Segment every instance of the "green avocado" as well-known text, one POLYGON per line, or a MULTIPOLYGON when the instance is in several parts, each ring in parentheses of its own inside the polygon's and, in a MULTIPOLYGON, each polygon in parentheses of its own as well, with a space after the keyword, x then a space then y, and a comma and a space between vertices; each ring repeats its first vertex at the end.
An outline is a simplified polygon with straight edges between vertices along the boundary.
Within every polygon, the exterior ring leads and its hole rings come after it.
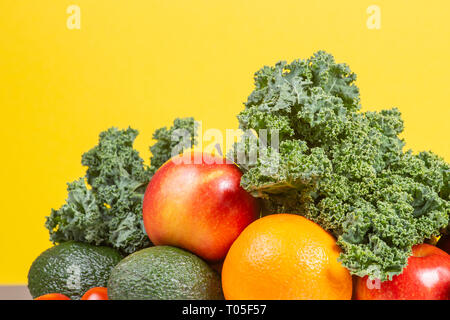
POLYGON ((97 246, 79 242, 68 241, 53 247, 43 252, 32 264, 28 274, 28 288, 33 298, 50 293, 60 293, 66 295, 72 299, 77 300, 81 298, 86 291, 93 287, 106 287, 111 270, 123 259, 122 255, 117 251, 109 247, 97 246))
POLYGON ((112 271, 108 284, 108 296, 110 300, 219 300, 223 299, 220 276, 205 262, 195 255, 184 250, 169 246, 156 246, 141 250, 130 255, 121 261, 112 271))

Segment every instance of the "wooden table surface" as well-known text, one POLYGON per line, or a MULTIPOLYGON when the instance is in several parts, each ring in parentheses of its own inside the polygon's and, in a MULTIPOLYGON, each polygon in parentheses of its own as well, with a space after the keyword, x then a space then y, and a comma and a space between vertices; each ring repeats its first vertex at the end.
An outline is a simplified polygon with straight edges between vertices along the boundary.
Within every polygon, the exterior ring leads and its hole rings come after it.
POLYGON ((0 300, 31 300, 32 298, 30 294, 26 285, 0 285, 0 300))

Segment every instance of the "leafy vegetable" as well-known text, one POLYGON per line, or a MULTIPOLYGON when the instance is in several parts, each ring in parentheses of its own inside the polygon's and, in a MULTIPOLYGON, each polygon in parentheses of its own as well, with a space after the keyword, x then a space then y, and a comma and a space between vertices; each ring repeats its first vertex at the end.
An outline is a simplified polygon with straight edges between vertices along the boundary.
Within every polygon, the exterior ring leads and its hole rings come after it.
MULTIPOLYGON (((430 152, 414 154, 410 151, 403 152, 404 141, 398 137, 404 128, 400 113, 396 108, 379 112, 360 112, 359 91, 355 84, 356 76, 346 64, 336 64, 332 55, 320 51, 308 60, 296 60, 289 64, 280 61, 273 67, 264 67, 255 74, 255 89, 250 95, 244 109, 238 116, 241 129, 246 130, 245 138, 252 135, 251 130, 267 129, 269 140, 278 129, 280 143, 278 148, 259 148, 257 162, 240 164, 244 172, 241 183, 244 188, 263 201, 265 214, 282 213, 298 213, 318 223, 336 236, 343 251, 339 259, 353 274, 386 280, 402 272, 413 245, 439 234, 440 229, 448 225, 450 209, 449 198, 449 180, 450 166, 441 158, 430 152)), ((251 139, 241 139, 229 156, 235 160, 239 152, 249 154, 251 139)))
POLYGON ((175 119, 172 129, 161 128, 154 133, 153 138, 159 140, 150 148, 152 153, 151 167, 145 165, 138 152, 133 149, 133 143, 139 132, 131 128, 120 130, 113 128, 101 133, 98 145, 87 152, 82 156, 82 164, 87 167, 85 176, 68 184, 68 197, 66 203, 58 210, 52 210, 46 222, 46 227, 49 231, 51 241, 58 243, 73 240, 98 245, 110 246, 128 254, 151 245, 143 227, 142 212, 142 202, 145 189, 153 174, 161 165, 171 157, 171 148, 176 146, 176 142, 182 142, 181 149, 191 147, 191 143, 195 145, 195 132, 196 126, 193 118, 175 119), (189 134, 183 141, 176 140, 170 143, 171 135, 177 130, 184 130, 189 134))
POLYGON ((173 152, 181 153, 183 149, 187 149, 197 144, 196 134, 198 126, 198 123, 192 118, 178 118, 174 120, 172 127, 168 129, 165 127, 158 129, 154 132, 153 137, 157 141, 150 149, 153 156, 151 160, 151 172, 153 173, 169 159, 172 157, 173 152))

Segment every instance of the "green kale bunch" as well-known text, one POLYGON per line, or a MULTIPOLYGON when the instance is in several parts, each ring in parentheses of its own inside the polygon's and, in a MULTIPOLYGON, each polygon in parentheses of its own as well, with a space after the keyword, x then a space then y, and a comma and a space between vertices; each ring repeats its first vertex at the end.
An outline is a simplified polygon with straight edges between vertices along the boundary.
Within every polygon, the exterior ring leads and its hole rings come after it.
POLYGON ((175 119, 172 129, 162 128, 157 130, 152 137, 158 141, 150 148, 152 153, 151 167, 147 166, 133 147, 133 143, 138 134, 137 130, 130 128, 121 131, 113 127, 100 134, 98 145, 82 155, 82 164, 87 167, 85 176, 68 184, 68 197, 65 204, 58 210, 53 209, 45 224, 50 233, 51 242, 59 243, 71 240, 79 241, 97 245, 106 245, 117 249, 126 255, 151 245, 143 225, 142 214, 142 202, 146 187, 152 176, 159 167, 171 157, 172 148, 178 146, 181 151, 194 145, 197 127, 193 118, 175 119), (178 138, 183 135, 184 139, 178 138))
POLYGON ((449 183, 450 167, 442 158, 430 152, 414 154, 410 151, 403 152, 404 141, 398 137, 404 128, 400 113, 396 108, 379 112, 360 112, 359 90, 355 84, 356 76, 346 64, 337 64, 332 55, 320 51, 307 60, 296 60, 289 64, 281 61, 272 67, 264 67, 255 74, 255 89, 250 95, 244 109, 238 116, 240 127, 246 133, 229 154, 235 161, 239 152, 247 154, 251 151, 251 141, 259 141, 257 160, 252 163, 238 163, 244 172, 241 185, 255 196, 262 199, 264 214, 285 213, 297 213, 315 221, 335 236, 342 251, 340 260, 353 274, 386 280, 401 273, 406 264, 413 245, 435 236, 448 225, 450 209, 449 195, 450 189, 449 183), (257 134, 260 129, 266 129, 267 143, 278 133, 279 145, 263 147, 257 134))

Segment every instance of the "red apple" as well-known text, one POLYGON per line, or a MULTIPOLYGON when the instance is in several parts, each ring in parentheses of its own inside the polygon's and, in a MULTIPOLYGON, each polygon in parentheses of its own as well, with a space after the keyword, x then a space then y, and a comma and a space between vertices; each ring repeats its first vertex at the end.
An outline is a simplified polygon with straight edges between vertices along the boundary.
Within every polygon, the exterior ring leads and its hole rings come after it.
POLYGON ((242 173, 236 165, 227 161, 221 157, 199 152, 188 152, 170 159, 155 173, 146 190, 143 205, 143 218, 146 231, 151 241, 156 245, 170 245, 183 248, 209 261, 219 261, 223 259, 234 241, 247 225, 259 217, 259 208, 257 200, 253 197, 240 186, 242 173))
POLYGON ((378 282, 380 281, 370 281, 367 276, 362 278, 357 277, 355 298, 359 300, 446 300, 450 299, 450 255, 438 248, 428 244, 422 244, 412 247, 413 254, 408 260, 408 264, 402 274, 393 277, 392 281, 378 282))

